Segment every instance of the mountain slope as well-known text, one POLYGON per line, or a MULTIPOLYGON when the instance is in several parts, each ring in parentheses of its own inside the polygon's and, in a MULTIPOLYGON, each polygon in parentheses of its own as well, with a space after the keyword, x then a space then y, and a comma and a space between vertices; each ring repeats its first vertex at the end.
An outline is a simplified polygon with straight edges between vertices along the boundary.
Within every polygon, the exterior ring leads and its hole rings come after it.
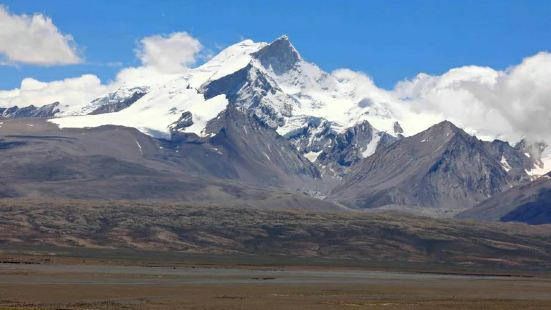
POLYGON ((210 99, 220 95, 224 95, 231 105, 238 107, 246 111, 251 111, 260 120, 265 124, 273 129, 277 128, 285 123, 284 117, 288 117, 291 115, 293 106, 297 103, 294 99, 283 92, 272 79, 259 69, 250 64, 245 67, 233 73, 214 81, 210 81, 201 87, 200 92, 204 94, 205 99, 210 99))
POLYGON ((271 129, 252 112, 246 113, 234 108, 228 108, 215 120, 208 123, 206 130, 209 134, 209 144, 220 152, 223 160, 229 162, 232 168, 239 171, 239 180, 288 188, 307 190, 316 188, 316 183, 321 182, 321 175, 317 168, 299 153, 294 148, 290 143, 271 129))
POLYGON ((497 194, 489 199, 484 201, 472 208, 457 215, 458 218, 483 220, 490 221, 517 222, 522 222, 530 224, 546 224, 551 223, 551 172, 527 184, 512 188, 502 193, 497 194))
POLYGON ((419 134, 402 139, 379 151, 358 164, 356 171, 345 178, 344 182, 333 190, 330 198, 352 207, 361 208, 372 208, 391 207, 405 210, 419 208, 435 212, 455 213, 523 181, 523 178, 514 177, 510 170, 529 179, 521 167, 515 167, 508 170, 501 164, 501 157, 488 151, 492 146, 469 135, 449 122, 442 122, 419 134))
MULTIPOLYGON (((262 154, 252 154, 245 158, 234 156, 218 134, 212 138, 223 141, 216 145, 209 143, 180 143, 154 139, 132 128, 109 126, 87 129, 59 129, 54 125, 38 119, 4 120, 0 137, 0 171, 1 197, 38 197, 85 199, 119 199, 172 201, 235 202, 244 201, 261 206, 282 207, 332 208, 330 203, 319 201, 297 191, 310 178, 316 179, 316 169, 310 164, 297 175, 289 168, 285 172, 262 154), (289 189, 291 184, 295 185, 295 189, 289 189), (251 168, 265 172, 260 173, 251 168)), ((283 146, 266 136, 261 137, 268 145, 283 146)), ((245 153, 246 149, 237 149, 239 143, 231 143, 234 152, 245 153)), ((231 129, 227 131, 231 140, 235 132, 231 129)), ((275 158, 276 154, 268 153, 275 158)))

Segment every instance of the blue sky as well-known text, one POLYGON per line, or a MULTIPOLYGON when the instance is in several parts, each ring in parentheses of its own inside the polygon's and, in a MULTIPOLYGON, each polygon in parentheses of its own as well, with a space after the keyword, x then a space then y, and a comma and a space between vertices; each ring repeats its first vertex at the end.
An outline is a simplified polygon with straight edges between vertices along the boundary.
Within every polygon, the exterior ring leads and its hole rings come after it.
POLYGON ((139 40, 145 36, 185 31, 197 38, 207 48, 215 52, 221 48, 248 37, 256 41, 270 41, 283 34, 288 34, 293 43, 305 58, 328 70, 344 67, 368 73, 380 87, 392 88, 396 82, 423 72, 440 74, 453 67, 472 64, 502 69, 519 63, 523 58, 541 51, 551 51, 551 1, 321 1, 89 1, 2 1, 12 14, 25 14, 41 13, 50 17, 61 32, 72 35, 86 61, 82 64, 44 67, 28 65, 0 66, 0 90, 18 87, 22 78, 31 77, 46 81, 92 73, 97 75, 104 81, 109 81, 121 68, 138 64, 134 51, 139 40))

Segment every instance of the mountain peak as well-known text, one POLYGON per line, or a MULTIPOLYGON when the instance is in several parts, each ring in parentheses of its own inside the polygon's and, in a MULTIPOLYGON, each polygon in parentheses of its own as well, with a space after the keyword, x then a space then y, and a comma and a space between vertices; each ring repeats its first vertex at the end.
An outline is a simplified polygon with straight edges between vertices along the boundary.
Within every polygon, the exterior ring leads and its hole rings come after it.
MULTIPOLYGON (((456 126, 451 122, 446 120, 436 124, 421 132, 411 137, 411 138, 407 140, 420 145, 425 145, 430 144, 432 147, 439 148, 444 145, 448 145, 451 143, 461 141, 470 143, 478 140, 476 137, 469 134, 460 128, 456 126)), ((426 146, 422 147, 427 150, 426 146)))
POLYGON ((285 34, 282 35, 273 42, 281 40, 289 41, 289 39, 287 35, 285 34))
POLYGON ((301 60, 301 56, 291 43, 289 40, 287 35, 283 35, 253 54, 253 57, 259 60, 263 67, 272 71, 278 75, 283 74, 293 68, 295 64, 301 60))
POLYGON ((445 138, 459 133, 463 133, 465 132, 456 126, 452 122, 445 120, 432 126, 425 131, 418 134, 424 141, 429 135, 432 139, 445 138))
POLYGON ((450 121, 446 120, 443 121, 432 126, 432 128, 443 129, 455 131, 460 130, 457 126, 450 121))

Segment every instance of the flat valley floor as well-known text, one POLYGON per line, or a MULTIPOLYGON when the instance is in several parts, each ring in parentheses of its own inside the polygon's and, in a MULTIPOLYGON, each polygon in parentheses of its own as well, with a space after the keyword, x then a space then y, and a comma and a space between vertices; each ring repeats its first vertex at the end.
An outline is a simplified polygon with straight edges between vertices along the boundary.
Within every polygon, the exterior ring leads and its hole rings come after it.
POLYGON ((378 271, 356 268, 300 267, 195 266, 133 266, 122 263, 92 262, 74 259, 37 264, 21 261, 0 263, 0 309, 261 309, 265 310, 272 309, 551 309, 551 277, 536 275, 473 275, 378 271))

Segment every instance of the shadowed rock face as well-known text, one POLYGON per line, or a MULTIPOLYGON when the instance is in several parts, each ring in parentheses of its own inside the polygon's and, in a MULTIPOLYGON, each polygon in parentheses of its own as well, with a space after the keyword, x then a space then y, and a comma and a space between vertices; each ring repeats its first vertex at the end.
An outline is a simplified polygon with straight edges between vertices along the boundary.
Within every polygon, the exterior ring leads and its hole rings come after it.
POLYGON ((230 103, 235 106, 252 112, 261 122, 274 129, 284 124, 284 116, 290 116, 293 105, 297 104, 296 100, 284 93, 270 77, 260 70, 250 64, 244 68, 217 80, 209 82, 201 87, 201 91, 207 100, 208 99, 224 94, 230 103))
POLYGON ((190 142, 191 140, 198 141, 201 139, 195 134, 185 132, 184 129, 193 125, 193 116, 191 112, 187 111, 182 113, 178 120, 169 126, 171 134, 171 141, 186 141, 190 142))
POLYGON ((303 153, 318 152, 322 151, 327 145, 332 145, 337 134, 331 127, 331 122, 323 118, 310 116, 305 116, 303 121, 305 125, 302 127, 291 131, 285 134, 285 138, 289 140, 296 148, 298 150, 303 153))
POLYGON ((93 115, 108 113, 117 112, 122 110, 128 107, 134 103, 148 93, 148 89, 143 87, 136 87, 126 90, 124 94, 121 94, 121 92, 114 92, 102 97, 96 99, 91 102, 92 105, 98 107, 88 114, 93 115))
POLYGON ((25 107, 20 108, 16 106, 8 108, 0 108, 0 119, 34 118, 47 118, 55 116, 55 114, 59 112, 58 105, 59 107, 59 101, 51 104, 38 107, 32 105, 25 107))
POLYGON ((351 167, 355 164, 359 162, 364 158, 372 155, 377 149, 386 147, 398 139, 384 132, 378 132, 366 121, 347 129, 345 132, 336 135, 333 143, 325 147, 318 158, 321 166, 332 167, 334 171, 341 171, 340 176, 344 175, 350 172, 347 168, 351 167), (371 150, 369 149, 374 142, 376 146, 371 150))
POLYGON ((348 168, 361 161, 362 159, 371 155, 379 148, 387 146, 398 139, 384 132, 380 132, 375 129, 366 121, 365 121, 347 129, 343 132, 337 132, 333 130, 329 121, 321 118, 309 117, 306 122, 306 126, 297 130, 290 132, 284 136, 303 154, 312 153, 317 153, 316 157, 311 159, 318 167, 323 168, 329 173, 342 176, 348 173, 348 168))
POLYGON ((394 123, 394 127, 393 125, 394 133, 397 135, 402 135, 404 132, 404 130, 400 124, 401 123, 395 122, 394 123))
POLYGON ((526 144, 518 144, 512 147, 506 141, 495 140, 490 143, 485 143, 486 150, 494 157, 500 159, 500 162, 507 172, 510 178, 516 180, 519 184, 531 181, 531 177, 525 173, 533 168, 540 163, 541 154, 533 153, 526 144), (529 153, 529 156, 525 155, 529 153))
POLYGON ((502 193, 497 194, 474 207, 457 215, 458 218, 464 218, 489 221, 520 222, 531 224, 547 224, 551 223, 551 174, 548 174, 527 184, 514 187, 502 193))
POLYGON ((254 57, 259 60, 264 67, 273 70, 273 72, 279 75, 288 71, 294 67, 300 60, 300 55, 291 44, 287 36, 283 36, 253 54, 254 57))
MULTIPOLYGON (((254 174, 256 178, 261 178, 268 182, 275 184, 282 181, 288 182, 285 186, 295 187, 297 183, 296 177, 310 183, 314 183, 320 180, 320 173, 314 165, 296 151, 294 147, 284 138, 280 136, 272 129, 264 124, 254 112, 246 114, 234 108, 229 108, 208 124, 206 131, 214 136, 208 141, 214 146, 223 150, 223 158, 233 160, 236 167, 243 167, 243 173, 248 166, 248 173, 254 174)), ((305 183, 300 187, 309 188, 305 183)))
POLYGON ((542 165, 543 163, 541 159, 544 152, 547 149, 548 145, 544 142, 529 143, 524 139, 520 140, 514 147, 514 149, 523 154, 529 154, 529 161, 527 169, 533 168, 533 164, 542 165))
POLYGON ((345 182, 334 189, 330 197, 347 205, 358 208, 401 207, 425 207, 447 210, 454 212, 465 209, 524 180, 509 175, 500 162, 501 158, 488 151, 489 144, 469 135, 449 122, 442 122, 417 135, 405 138, 382 149, 359 164, 356 172, 346 177, 345 182))

